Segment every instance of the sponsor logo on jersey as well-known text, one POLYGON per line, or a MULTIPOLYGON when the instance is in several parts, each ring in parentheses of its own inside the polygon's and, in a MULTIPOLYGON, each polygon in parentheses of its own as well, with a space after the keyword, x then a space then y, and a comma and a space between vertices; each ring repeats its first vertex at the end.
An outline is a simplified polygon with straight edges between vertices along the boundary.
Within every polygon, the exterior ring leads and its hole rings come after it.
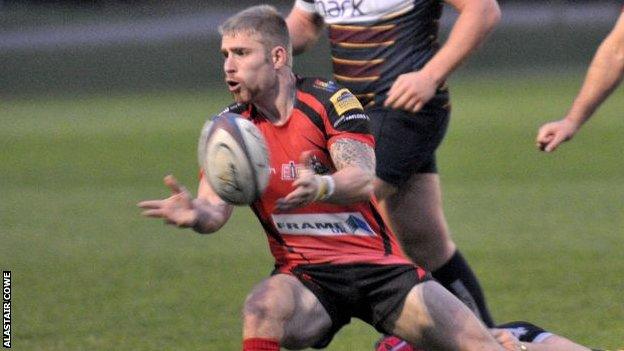
POLYGON ((357 114, 344 115, 334 122, 333 126, 336 128, 342 124, 346 122, 357 120, 364 120, 368 121, 369 117, 365 114, 361 113, 355 113, 357 114))
POLYGON ((294 214, 276 214, 272 215, 273 221, 279 233, 283 235, 300 235, 323 236, 339 236, 344 235, 367 236, 374 236, 375 234, 371 227, 361 213, 357 212, 343 212, 341 213, 294 214))
POLYGON ((354 17, 366 15, 362 8, 365 3, 365 0, 330 0, 332 1, 315 0, 315 7, 317 11, 321 16, 326 17, 354 17))
POLYGON ((330 100, 339 116, 344 114, 345 112, 353 109, 357 109, 362 110, 362 106, 358 99, 347 89, 341 89, 331 96, 330 100))
POLYGON ((338 89, 338 85, 332 81, 323 81, 317 78, 313 84, 315 88, 323 90, 330 92, 334 92, 338 89))

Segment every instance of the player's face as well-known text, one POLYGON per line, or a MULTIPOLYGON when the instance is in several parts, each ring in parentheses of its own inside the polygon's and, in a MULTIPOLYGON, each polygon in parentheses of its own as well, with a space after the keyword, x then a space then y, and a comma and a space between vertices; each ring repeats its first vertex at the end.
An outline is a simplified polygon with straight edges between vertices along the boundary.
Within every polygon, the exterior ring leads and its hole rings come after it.
POLYGON ((264 95, 272 95, 267 92, 275 86, 276 79, 276 72, 264 46, 257 38, 257 35, 246 35, 243 33, 236 35, 223 35, 221 49, 224 59, 224 63, 225 81, 236 102, 242 103, 246 103, 258 101, 264 95))

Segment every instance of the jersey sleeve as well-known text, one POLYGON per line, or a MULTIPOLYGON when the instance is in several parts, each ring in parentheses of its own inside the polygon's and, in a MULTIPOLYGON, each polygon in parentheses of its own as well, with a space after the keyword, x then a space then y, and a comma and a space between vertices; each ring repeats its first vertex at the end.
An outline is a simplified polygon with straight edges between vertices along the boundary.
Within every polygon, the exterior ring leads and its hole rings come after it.
POLYGON ((328 146, 330 146, 336 139, 345 137, 355 139, 374 147, 374 140, 370 130, 370 120, 368 116, 364 111, 362 106, 358 99, 347 88, 341 88, 331 95, 326 104, 326 108, 329 125, 327 129, 329 135, 328 146))
POLYGON ((314 0, 296 0, 294 6, 304 11, 311 13, 316 13, 316 10, 314 4, 314 0))

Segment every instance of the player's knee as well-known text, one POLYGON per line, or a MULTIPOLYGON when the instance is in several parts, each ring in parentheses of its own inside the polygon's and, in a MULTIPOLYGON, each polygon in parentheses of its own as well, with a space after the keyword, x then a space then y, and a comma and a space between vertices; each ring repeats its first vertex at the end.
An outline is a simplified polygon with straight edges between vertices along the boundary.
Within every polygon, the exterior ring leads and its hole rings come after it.
POLYGON ((288 313, 284 305, 279 303, 277 296, 268 295, 266 294, 259 296, 256 294, 250 294, 246 300, 243 309, 243 319, 246 326, 251 327, 265 323, 267 321, 279 321, 285 319, 288 313))

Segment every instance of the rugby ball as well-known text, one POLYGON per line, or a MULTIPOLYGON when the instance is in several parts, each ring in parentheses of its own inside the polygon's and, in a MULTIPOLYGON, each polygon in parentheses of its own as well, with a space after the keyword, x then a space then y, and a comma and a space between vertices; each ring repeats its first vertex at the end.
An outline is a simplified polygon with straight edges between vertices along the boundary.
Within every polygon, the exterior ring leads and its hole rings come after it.
POLYGON ((269 176, 269 157, 266 143, 259 129, 251 122, 238 114, 227 112, 215 117, 204 125, 198 144, 198 160, 208 182, 217 194, 225 201, 234 205, 247 205, 252 203, 260 197, 268 184, 269 176))

